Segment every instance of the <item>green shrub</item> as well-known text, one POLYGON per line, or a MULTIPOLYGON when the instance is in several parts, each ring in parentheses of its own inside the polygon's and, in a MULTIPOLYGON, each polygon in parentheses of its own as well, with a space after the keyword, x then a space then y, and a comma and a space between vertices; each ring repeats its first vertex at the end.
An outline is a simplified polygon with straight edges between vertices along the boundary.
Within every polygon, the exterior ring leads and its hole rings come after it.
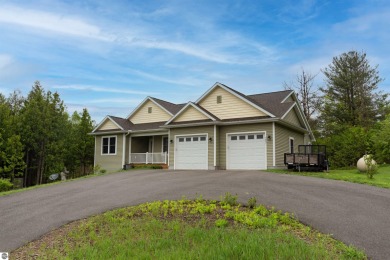
POLYGON ((215 226, 220 228, 221 227, 226 227, 228 225, 228 221, 225 219, 217 219, 215 222, 215 226))
POLYGON ((373 179, 374 173, 375 175, 378 171, 378 167, 374 160, 372 155, 363 155, 364 161, 367 167, 366 174, 369 179, 373 179))
POLYGON ((13 187, 13 185, 9 180, 5 179, 0 179, 0 192, 7 191, 11 190, 13 187))
POLYGON ((100 172, 102 174, 106 173, 108 171, 105 169, 101 169, 100 172))
POLYGON ((251 208, 255 208, 256 207, 256 203, 257 203, 256 197, 251 197, 248 201, 248 207, 251 208))
POLYGON ((237 199, 238 197, 236 193, 236 196, 233 196, 231 193, 227 192, 223 198, 221 195, 221 204, 224 205, 236 206, 238 203, 237 204, 237 199))

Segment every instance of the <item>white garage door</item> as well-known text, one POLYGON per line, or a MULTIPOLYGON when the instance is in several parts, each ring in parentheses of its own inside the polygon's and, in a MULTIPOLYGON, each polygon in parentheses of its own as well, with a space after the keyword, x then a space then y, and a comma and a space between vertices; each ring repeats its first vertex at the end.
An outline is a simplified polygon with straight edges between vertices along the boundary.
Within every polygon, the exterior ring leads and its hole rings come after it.
POLYGON ((227 169, 266 169, 266 147, 265 134, 261 133, 251 133, 247 134, 229 134, 227 140, 227 169))
POLYGON ((208 162, 207 158, 208 154, 208 144, 206 135, 200 135, 198 136, 184 136, 176 137, 175 154, 175 169, 208 169, 208 162))

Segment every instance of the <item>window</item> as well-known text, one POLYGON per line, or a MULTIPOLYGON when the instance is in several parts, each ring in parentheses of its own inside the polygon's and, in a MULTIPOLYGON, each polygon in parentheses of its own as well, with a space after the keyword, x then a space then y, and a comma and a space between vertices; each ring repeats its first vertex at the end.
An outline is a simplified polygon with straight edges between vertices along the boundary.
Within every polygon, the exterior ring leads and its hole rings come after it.
POLYGON ((258 136, 257 134, 256 139, 263 139, 263 135, 261 134, 259 135, 258 136))
POLYGON ((220 103, 222 103, 222 96, 217 96, 217 101, 218 105, 220 103))
POLYGON ((289 140, 289 147, 290 153, 294 153, 294 138, 290 137, 289 140))
POLYGON ((116 153, 116 137, 103 137, 102 140, 102 154, 109 155, 117 154, 116 153))
POLYGON ((152 113, 152 107, 148 107, 148 112, 149 114, 152 113))
POLYGON ((199 139, 199 137, 193 137, 193 141, 198 141, 199 139))
POLYGON ((240 136, 239 135, 239 140, 245 140, 246 138, 246 136, 244 135, 240 136))
POLYGON ((231 136, 231 140, 234 141, 232 140, 237 140, 237 136, 231 136))
POLYGON ((191 141, 191 137, 187 137, 186 140, 186 142, 190 142, 191 141))
POLYGON ((179 138, 179 142, 184 142, 184 138, 179 138))
POLYGON ((254 135, 248 135, 248 140, 250 140, 254 139, 254 135))
POLYGON ((200 137, 200 141, 206 141, 206 137, 200 137))

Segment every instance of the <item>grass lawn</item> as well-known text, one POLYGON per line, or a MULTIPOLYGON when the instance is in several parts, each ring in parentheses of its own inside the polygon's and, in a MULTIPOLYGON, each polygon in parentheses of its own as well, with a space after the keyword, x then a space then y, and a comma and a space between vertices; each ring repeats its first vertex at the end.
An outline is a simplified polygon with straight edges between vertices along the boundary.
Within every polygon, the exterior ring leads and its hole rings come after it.
POLYGON ((267 171, 277 173, 287 174, 291 174, 324 178, 328 179, 341 180, 351 182, 371 185, 386 188, 390 188, 390 165, 381 165, 378 170, 378 172, 373 179, 368 179, 365 173, 361 173, 355 168, 353 169, 331 170, 328 172, 300 172, 284 169, 267 170, 267 171))
POLYGON ((251 209, 235 204, 235 197, 226 195, 222 202, 206 201, 200 198, 194 201, 184 199, 177 201, 159 201, 107 212, 103 214, 72 223, 50 233, 42 238, 12 252, 9 259, 24 259, 28 258, 41 259, 190 259, 345 259, 366 259, 365 254, 361 251, 335 240, 328 235, 324 235, 302 224, 287 213, 283 214, 263 206, 258 206, 251 209))

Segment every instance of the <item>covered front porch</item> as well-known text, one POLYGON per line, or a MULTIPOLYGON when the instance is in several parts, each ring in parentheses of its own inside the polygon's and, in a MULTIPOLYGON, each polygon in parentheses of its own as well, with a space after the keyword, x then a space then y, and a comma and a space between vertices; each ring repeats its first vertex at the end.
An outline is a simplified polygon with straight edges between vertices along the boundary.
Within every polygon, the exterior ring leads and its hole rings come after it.
POLYGON ((128 164, 168 164, 168 137, 167 133, 162 135, 131 135, 129 139, 129 149, 128 164))

